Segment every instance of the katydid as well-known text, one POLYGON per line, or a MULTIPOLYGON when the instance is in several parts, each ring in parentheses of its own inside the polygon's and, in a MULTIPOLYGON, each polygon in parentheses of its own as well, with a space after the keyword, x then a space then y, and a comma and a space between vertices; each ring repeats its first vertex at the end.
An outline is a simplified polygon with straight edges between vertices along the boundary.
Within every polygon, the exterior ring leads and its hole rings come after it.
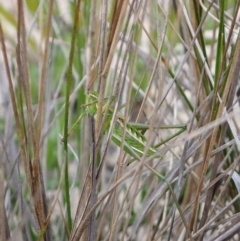
MULTIPOLYGON (((147 142, 146 137, 142 133, 143 130, 147 130, 150 126, 138 123, 132 123, 130 122, 126 124, 126 133, 125 138, 123 144, 123 150, 127 153, 133 158, 137 160, 143 156, 144 152, 147 142)), ((85 111, 81 114, 77 120, 69 131, 68 135, 70 135, 82 118, 87 115, 90 114, 94 116, 97 112, 98 94, 97 92, 91 91, 87 96, 87 104, 83 105, 86 107, 85 111)), ((112 135, 112 140, 116 145, 120 147, 122 142, 122 135, 124 127, 124 116, 120 113, 118 113, 112 135)), ((107 117, 106 121, 104 125, 104 133, 107 133, 110 127, 110 122, 113 116, 113 108, 111 105, 108 110, 107 117)), ((147 157, 157 153, 157 149, 156 149, 159 145, 154 146, 152 144, 146 153, 147 157)), ((185 126, 178 125, 180 126, 172 126, 154 127, 154 129, 160 129, 179 128, 185 130, 185 126)), ((105 110, 107 105, 103 105, 103 113, 105 110)), ((157 156, 161 157, 161 155, 154 155, 157 156)))

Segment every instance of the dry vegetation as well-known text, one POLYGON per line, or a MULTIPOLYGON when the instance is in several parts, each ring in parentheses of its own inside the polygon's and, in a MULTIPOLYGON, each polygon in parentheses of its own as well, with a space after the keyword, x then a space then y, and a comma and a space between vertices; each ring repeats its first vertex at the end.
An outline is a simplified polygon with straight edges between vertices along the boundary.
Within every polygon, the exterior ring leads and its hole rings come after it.
POLYGON ((210 0, 171 1, 157 0, 124 0, 28 1, 0 1, 0 138, 0 240, 72 240, 150 240, 209 240, 240 240, 240 201, 239 152, 240 148, 239 133, 239 68, 240 64, 239 11, 240 1, 210 0), (137 156, 131 151, 138 139, 127 142, 129 121, 139 126, 132 129, 136 137, 142 134, 146 137, 144 153, 137 156), (123 126, 118 147, 112 142, 120 120, 123 126), (69 136, 69 130, 81 114, 85 115, 69 136), (92 90, 97 91, 95 104, 88 99, 92 90))

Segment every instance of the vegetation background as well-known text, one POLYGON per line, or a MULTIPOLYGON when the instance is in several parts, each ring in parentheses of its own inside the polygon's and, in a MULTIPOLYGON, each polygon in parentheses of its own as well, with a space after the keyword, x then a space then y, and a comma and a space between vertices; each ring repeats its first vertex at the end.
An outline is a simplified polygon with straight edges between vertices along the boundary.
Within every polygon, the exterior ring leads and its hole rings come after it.
POLYGON ((240 240, 239 163, 239 83, 240 50, 239 27, 239 0, 228 1, 194 0, 187 1, 107 0, 76 1, 56 0, 1 1, 0 6, 0 141, 0 240, 196 240, 240 240), (139 125, 134 130, 136 135, 145 134, 145 152, 138 160, 130 164, 131 154, 124 149, 129 121, 139 125), (123 117, 122 141, 116 147, 110 140, 120 112, 123 117), (89 104, 87 96, 91 90, 97 91, 97 104, 89 104), (70 129, 81 114, 85 114, 72 133, 68 135, 70 129), (155 145, 157 154, 147 155, 147 149, 155 145), (112 126, 106 125, 105 113, 111 120, 112 126), (89 107, 96 107, 88 114, 89 107), (143 131, 139 127, 148 129, 143 131))

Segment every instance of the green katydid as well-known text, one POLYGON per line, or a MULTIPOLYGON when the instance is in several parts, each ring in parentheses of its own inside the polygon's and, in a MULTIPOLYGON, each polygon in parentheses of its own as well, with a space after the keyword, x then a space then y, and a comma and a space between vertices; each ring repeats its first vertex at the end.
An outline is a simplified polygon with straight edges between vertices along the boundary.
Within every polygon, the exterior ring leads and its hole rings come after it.
MULTIPOLYGON (((144 124, 127 122, 126 127, 126 133, 125 138, 123 143, 123 147, 124 151, 130 155, 133 159, 139 160, 139 157, 143 156, 147 142, 146 137, 141 133, 149 128, 149 126, 144 124)), ((97 112, 98 92, 91 91, 87 96, 87 104, 83 105, 86 107, 85 111, 81 114, 77 120, 69 131, 68 135, 70 135, 82 118, 87 115, 90 114, 94 116, 97 112)), ((116 145, 120 147, 122 142, 122 136, 124 125, 124 116, 120 113, 118 113, 112 135, 112 140, 116 145)), ((113 108, 111 105, 108 110, 106 121, 104 125, 104 131, 106 134, 110 127, 110 122, 113 116, 113 108)), ((146 153, 147 157, 157 153, 157 148, 159 144, 155 146, 151 145, 146 153)), ((180 132, 184 131, 186 127, 181 125, 177 126, 173 126, 153 127, 158 129, 181 128, 180 132)), ((103 105, 103 112, 105 111, 106 105, 103 105)), ((160 154, 155 156, 161 156, 160 154)), ((176 136, 175 134, 172 138, 176 136)))

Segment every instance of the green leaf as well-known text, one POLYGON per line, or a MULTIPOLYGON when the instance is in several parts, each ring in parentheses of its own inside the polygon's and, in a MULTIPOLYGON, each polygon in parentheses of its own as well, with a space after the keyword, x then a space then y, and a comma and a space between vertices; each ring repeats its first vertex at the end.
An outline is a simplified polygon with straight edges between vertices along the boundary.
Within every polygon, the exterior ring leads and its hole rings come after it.
POLYGON ((7 11, 1 4, 0 6, 0 15, 1 15, 10 23, 15 27, 17 26, 17 22, 13 15, 12 16, 11 12, 7 11))
POLYGON ((26 4, 28 8, 31 12, 36 12, 37 8, 38 8, 39 4, 40 1, 38 0, 26 0, 26 4))

